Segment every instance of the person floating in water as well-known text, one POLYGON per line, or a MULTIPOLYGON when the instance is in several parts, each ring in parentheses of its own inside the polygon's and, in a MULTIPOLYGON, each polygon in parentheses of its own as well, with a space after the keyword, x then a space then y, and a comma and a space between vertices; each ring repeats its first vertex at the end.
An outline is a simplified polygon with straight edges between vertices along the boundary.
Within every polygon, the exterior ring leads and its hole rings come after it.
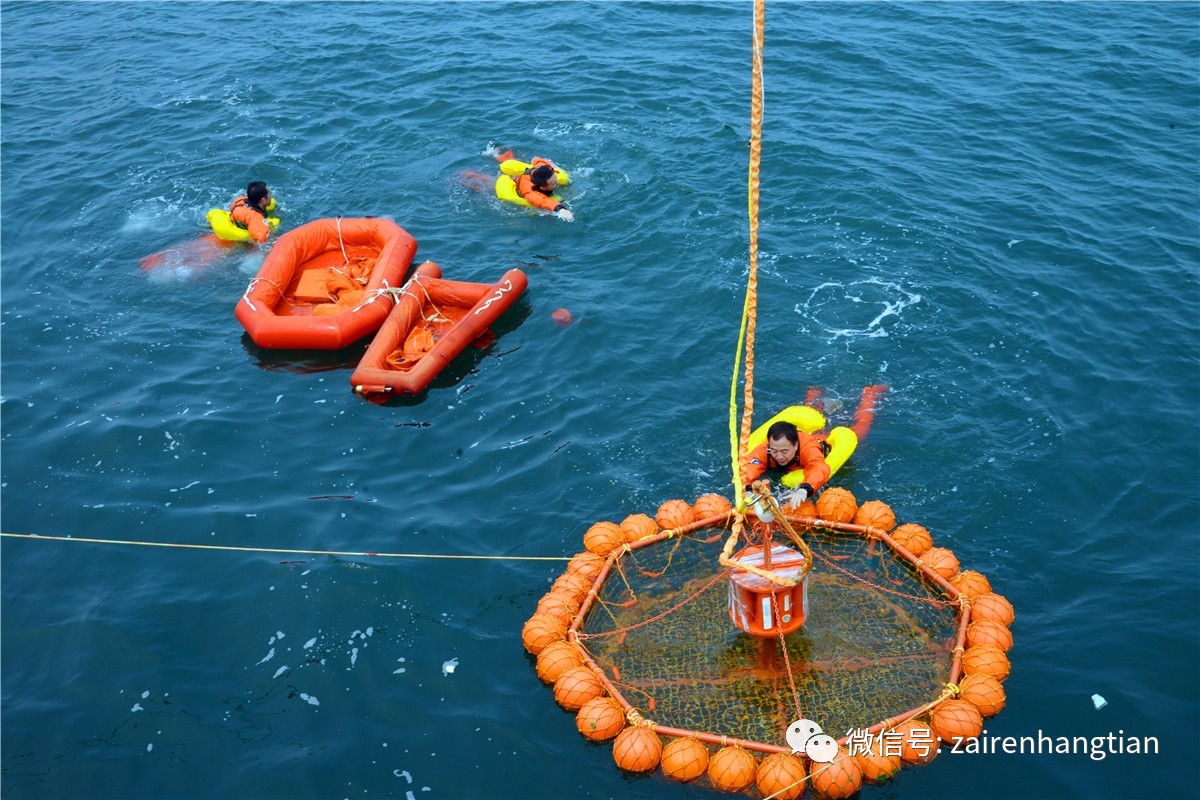
POLYGON ((563 203, 553 198, 553 194, 558 187, 558 180, 553 163, 540 157, 534 157, 529 168, 515 178, 517 194, 532 206, 549 211, 564 221, 570 222, 574 220, 574 215, 563 203))
MULTIPOLYGON (((751 452, 742 476, 747 489, 768 470, 779 470, 786 473, 801 469, 805 480, 790 493, 785 502, 794 508, 806 500, 813 498, 829 479, 831 470, 825 459, 831 450, 824 432, 804 433, 789 421, 781 420, 772 424, 767 433, 766 440, 751 452)), ((882 384, 864 388, 852 429, 859 441, 865 438, 873 419, 875 400, 888 388, 882 384)), ((805 405, 820 407, 819 390, 810 390, 805 405)))
POLYGON ((265 242, 274 228, 279 224, 277 219, 267 215, 275 209, 275 202, 266 183, 262 181, 251 181, 247 187, 246 194, 237 197, 230 205, 230 219, 235 225, 248 231, 254 241, 260 243, 265 242))

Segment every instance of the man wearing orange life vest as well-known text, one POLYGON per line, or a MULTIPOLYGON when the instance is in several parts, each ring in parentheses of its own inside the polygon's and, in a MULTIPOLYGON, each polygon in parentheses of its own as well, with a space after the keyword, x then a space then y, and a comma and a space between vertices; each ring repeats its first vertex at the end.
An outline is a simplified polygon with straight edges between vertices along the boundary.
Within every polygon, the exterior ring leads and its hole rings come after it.
POLYGON ((559 186, 553 163, 543 158, 536 157, 531 160, 531 167, 515 179, 517 194, 532 206, 549 211, 564 221, 570 222, 574 220, 574 214, 562 204, 550 197, 559 186))
POLYGON ((272 203, 271 193, 265 182, 255 181, 248 184, 246 194, 238 197, 230 205, 230 220, 248 231, 255 242, 261 243, 266 241, 271 231, 271 227, 267 221, 269 207, 272 203))
POLYGON ((786 472, 803 469, 805 481, 792 492, 786 502, 794 507, 814 496, 817 491, 823 487, 830 476, 831 469, 824 459, 829 450, 822 434, 807 434, 798 430, 794 424, 782 420, 773 424, 768 430, 766 441, 751 453, 743 476, 748 487, 770 469, 780 469, 786 472))

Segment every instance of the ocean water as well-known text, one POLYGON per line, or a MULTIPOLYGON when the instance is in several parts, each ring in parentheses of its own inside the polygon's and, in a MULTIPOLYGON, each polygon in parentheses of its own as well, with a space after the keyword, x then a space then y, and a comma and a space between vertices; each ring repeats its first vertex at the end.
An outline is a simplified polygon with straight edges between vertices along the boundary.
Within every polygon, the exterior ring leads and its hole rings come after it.
MULTIPOLYGON (((714 491, 729 495, 728 400, 747 270, 746 212, 752 15, 750 3, 4 3, 0 8, 0 349, 0 684, 0 796, 7 798, 715 798, 715 790, 621 773, 606 746, 587 743, 535 674, 519 633, 543 592, 590 525, 714 491), (351 394, 348 377, 364 346, 337 353, 272 353, 253 346, 232 311, 264 254, 250 248, 143 272, 139 258, 200 236, 207 208, 225 205, 252 178, 272 185, 288 226, 332 216, 391 216, 452 279, 490 281, 519 266, 531 285, 488 349, 465 354, 421 397, 376 407, 351 394), (572 171, 573 225, 534 215, 471 188, 504 148, 553 158, 572 171), (491 557, 487 560, 270 552, 283 550, 491 557), (560 328, 550 314, 563 307, 575 321, 560 328)), ((889 384, 870 435, 835 482, 924 526, 1016 606, 1007 709, 986 723, 989 736, 1155 737, 1155 753, 944 754, 862 797, 1197 797, 1200 588, 1200 6, 1194 3, 767 3, 760 285, 754 388, 759 419, 821 387, 835 423, 850 412, 863 385, 889 384)))

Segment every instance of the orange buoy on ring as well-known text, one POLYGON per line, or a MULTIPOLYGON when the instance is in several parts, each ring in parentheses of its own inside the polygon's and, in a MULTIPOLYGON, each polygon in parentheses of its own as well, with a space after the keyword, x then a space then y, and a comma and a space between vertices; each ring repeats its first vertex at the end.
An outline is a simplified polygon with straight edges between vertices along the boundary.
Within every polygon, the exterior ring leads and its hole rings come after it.
POLYGON ((717 516, 728 514, 732 508, 731 502, 719 494, 707 494, 699 497, 693 505, 693 510, 697 521, 717 516))
POLYGON ((695 738, 675 738, 662 750, 661 761, 662 771, 671 779, 684 783, 697 779, 706 772, 710 758, 708 749, 695 738))
POLYGON ((991 592, 990 582, 983 574, 973 570, 963 570, 948 581, 971 601, 980 595, 991 592))
POLYGON ((605 558, 586 550, 572 557, 568 564, 567 571, 577 573, 587 580, 589 584, 593 582, 603 567, 605 558))
POLYGON ((581 573, 568 571, 557 578, 552 585, 552 592, 562 594, 580 603, 592 587, 592 582, 585 578, 581 573))
POLYGON ((624 535, 627 542, 633 542, 644 537, 656 535, 659 529, 655 521, 645 514, 639 514, 628 515, 621 523, 620 528, 624 535))
POLYGON ((877 738, 872 744, 868 750, 856 754, 855 758, 862 773, 863 779, 872 784, 882 784, 891 779, 903 766, 901 756, 885 747, 882 739, 877 738))
POLYGON ((852 796, 860 790, 863 778, 861 770, 855 758, 839 746, 839 753, 833 761, 821 765, 814 764, 810 777, 810 781, 815 795, 826 800, 843 800, 852 796))
POLYGON ((760 792, 766 797, 770 797, 774 800, 797 800, 802 797, 807 787, 805 766, 801 759, 788 753, 777 753, 769 756, 759 765, 756 776, 756 784, 760 792))
POLYGON ((552 591, 540 598, 537 607, 537 613, 544 613, 562 620, 569 625, 572 618, 579 608, 579 602, 568 594, 552 591))
POLYGON ((525 624, 522 630, 522 640, 527 651, 534 655, 538 655, 546 646, 554 642, 565 640, 567 625, 562 620, 549 614, 535 613, 525 624))
POLYGON ((1013 623, 1015 616, 1014 609, 1006 598, 993 592, 977 596, 972 602, 972 620, 988 619, 1009 627, 1013 623))
POLYGON ((907 523, 896 528, 891 534, 894 541, 899 545, 907 550, 914 556, 920 558, 932 545, 932 537, 927 529, 917 523, 907 523))
POLYGON ((629 726, 620 732, 613 743, 613 758, 618 767, 628 772, 650 772, 658 766, 662 753, 662 745, 658 735, 648 728, 637 726, 629 726))
POLYGON ((554 322, 560 327, 564 327, 570 324, 573 320, 571 313, 565 308, 561 308, 551 313, 551 316, 554 322))
POLYGON ((832 487, 826 489, 816 500, 817 515, 822 519, 839 522, 852 522, 858 512, 858 504, 853 494, 842 487, 832 487))
POLYGON ((613 550, 625 543, 624 535, 619 526, 611 522, 603 521, 592 525, 585 534, 583 540, 585 548, 589 551, 601 556, 606 556, 613 550))
POLYGON ((959 571, 960 565, 958 560, 950 549, 934 547, 927 550, 921 557, 922 562, 943 578, 949 580, 959 571))
POLYGON ((536 669, 538 676, 546 683, 554 684, 565 671, 573 668, 582 666, 582 658, 576 647, 564 641, 558 641, 545 646, 537 656, 536 669))
POLYGON ((1011 649, 1013 642, 1012 635, 1007 627, 997 622, 989 620, 980 620, 971 622, 967 629, 967 646, 971 647, 980 644, 988 644, 996 646, 1005 651, 1011 649))
POLYGON ((708 769, 708 775, 714 786, 719 790, 732 793, 746 791, 754 782, 758 764, 752 754, 738 746, 732 745, 723 748, 710 758, 708 769))
POLYGON ((593 741, 606 741, 616 737, 625 726, 626 718, 623 706, 615 699, 605 696, 597 696, 586 702, 580 709, 576 718, 577 729, 586 738, 593 741))
POLYGON ((994 645, 978 644, 966 649, 961 660, 961 666, 964 674, 968 675, 979 674, 989 675, 1001 681, 1007 678, 1011 669, 1011 665, 1004 651, 994 645))
POLYGON ((753 636, 771 638, 792 633, 804 624, 808 610, 806 560, 803 554, 787 546, 777 545, 766 551, 762 545, 752 545, 737 552, 733 558, 740 563, 770 571, 781 578, 797 580, 794 586, 781 586, 756 574, 732 567, 728 572, 729 604, 730 618, 739 629, 753 636))
POLYGON ((901 736, 901 759, 904 764, 917 765, 929 763, 938 755, 940 742, 929 726, 915 719, 911 719, 894 728, 894 732, 901 736))
POLYGON ((879 500, 868 500, 861 505, 855 515, 854 523, 875 528, 884 532, 890 532, 896 525, 895 515, 891 507, 879 500))
POLYGON ((932 712, 930 719, 930 728, 942 741, 952 745, 979 736, 983 729, 983 721, 979 710, 967 700, 956 699, 943 702, 932 712))
POLYGON ((564 708, 577 711, 590 700, 605 694, 604 686, 592 670, 584 666, 569 669, 562 673, 554 685, 554 692, 555 700, 564 708))
POLYGON ((993 676, 981 674, 973 674, 965 677, 959 683, 960 697, 975 706, 985 718, 999 713, 1004 707, 1006 703, 1006 694, 1000 681, 993 676))
POLYGON ((691 523, 696 519, 694 511, 690 505, 681 499, 675 499, 664 502, 659 508, 656 514, 656 522, 659 527, 666 530, 682 527, 691 523))

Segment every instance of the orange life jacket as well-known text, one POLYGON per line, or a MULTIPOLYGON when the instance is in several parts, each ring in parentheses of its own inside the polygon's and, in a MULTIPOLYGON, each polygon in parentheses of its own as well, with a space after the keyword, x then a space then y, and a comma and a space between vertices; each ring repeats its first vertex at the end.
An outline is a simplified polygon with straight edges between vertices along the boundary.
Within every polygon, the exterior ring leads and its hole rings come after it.
POLYGON ((266 212, 249 202, 247 196, 243 195, 236 198, 230 205, 230 218, 233 223, 247 230, 255 241, 260 243, 266 241, 270 233, 270 228, 266 221, 266 212))

